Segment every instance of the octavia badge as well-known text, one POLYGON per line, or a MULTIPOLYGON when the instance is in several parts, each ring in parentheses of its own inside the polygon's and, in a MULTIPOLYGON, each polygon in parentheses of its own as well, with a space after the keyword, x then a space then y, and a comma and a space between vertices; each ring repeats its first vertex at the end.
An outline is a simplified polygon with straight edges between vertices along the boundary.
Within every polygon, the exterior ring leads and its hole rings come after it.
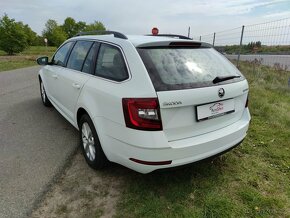
POLYGON ((225 94, 225 90, 222 88, 221 87, 218 91, 218 95, 221 99, 225 94))

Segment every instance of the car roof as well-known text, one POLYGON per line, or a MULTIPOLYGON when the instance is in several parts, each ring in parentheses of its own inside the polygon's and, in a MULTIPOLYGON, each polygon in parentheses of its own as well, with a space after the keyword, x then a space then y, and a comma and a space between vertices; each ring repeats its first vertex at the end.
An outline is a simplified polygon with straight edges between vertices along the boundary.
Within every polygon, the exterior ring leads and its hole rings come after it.
POLYGON ((89 35, 77 36, 70 39, 83 39, 98 40, 105 41, 117 44, 120 44, 120 42, 124 42, 124 40, 131 42, 135 47, 159 46, 165 46, 172 42, 185 42, 196 43, 200 43, 202 47, 211 47, 211 45, 207 43, 192 40, 188 39, 182 39, 171 37, 161 36, 131 35, 126 35, 127 39, 124 39, 116 37, 115 38, 113 34, 108 35, 89 35))

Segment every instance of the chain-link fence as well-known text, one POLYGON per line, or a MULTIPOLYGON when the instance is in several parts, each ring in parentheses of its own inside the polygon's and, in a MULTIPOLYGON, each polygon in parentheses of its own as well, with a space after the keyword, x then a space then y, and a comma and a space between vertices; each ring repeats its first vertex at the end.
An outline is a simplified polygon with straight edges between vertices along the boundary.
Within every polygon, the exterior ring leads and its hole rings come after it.
POLYGON ((240 61, 246 61, 257 62, 260 64, 269 66, 285 70, 290 70, 290 18, 283 19, 252 25, 247 25, 239 27, 218 32, 214 32, 210 34, 197 36, 192 37, 194 40, 206 42, 211 44, 219 51, 225 55, 230 59, 237 62, 237 66, 240 61))

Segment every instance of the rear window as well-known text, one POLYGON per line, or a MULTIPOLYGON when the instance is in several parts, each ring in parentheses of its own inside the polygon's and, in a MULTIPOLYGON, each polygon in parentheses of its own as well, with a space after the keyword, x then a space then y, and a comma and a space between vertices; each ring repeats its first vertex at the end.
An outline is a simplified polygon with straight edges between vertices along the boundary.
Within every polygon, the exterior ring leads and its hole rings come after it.
POLYGON ((240 72, 236 69, 237 68, 223 56, 213 49, 211 48, 184 48, 161 47, 153 48, 147 47, 149 48, 138 48, 138 51, 146 67, 154 86, 157 91, 175 90, 184 89, 196 88, 236 82, 244 79, 240 72), (241 76, 241 77, 215 84, 212 82, 217 76, 221 77, 226 76, 241 76))

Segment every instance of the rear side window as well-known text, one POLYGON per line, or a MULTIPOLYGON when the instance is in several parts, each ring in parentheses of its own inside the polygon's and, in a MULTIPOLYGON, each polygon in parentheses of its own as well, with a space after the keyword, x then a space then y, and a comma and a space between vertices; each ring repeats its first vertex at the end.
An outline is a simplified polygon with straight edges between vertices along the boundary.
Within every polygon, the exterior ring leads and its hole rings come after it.
POLYGON ((58 50, 54 56, 52 62, 52 64, 61 66, 65 66, 65 63, 67 59, 68 54, 71 48, 74 43, 75 42, 69 42, 65 44, 60 48, 58 50))
MULTIPOLYGON (((211 48, 184 48, 160 47, 158 48, 139 48, 138 51, 146 67, 154 86, 157 92, 158 91, 174 90, 196 88, 217 85, 212 82, 217 76, 221 77, 226 76, 241 76, 241 74, 227 59, 211 48)), ((241 77, 230 80, 224 81, 223 84, 239 81, 245 78, 241 77)))
POLYGON ((121 81, 125 80, 129 77, 126 65, 122 54, 119 48, 116 47, 111 45, 105 44, 101 44, 101 46, 99 50, 97 61, 95 72, 96 75, 102 77, 112 80, 117 81, 121 81))
POLYGON ((73 69, 79 71, 81 70, 86 57, 93 43, 94 42, 86 41, 78 41, 75 45, 71 53, 67 64, 67 68, 73 69))

